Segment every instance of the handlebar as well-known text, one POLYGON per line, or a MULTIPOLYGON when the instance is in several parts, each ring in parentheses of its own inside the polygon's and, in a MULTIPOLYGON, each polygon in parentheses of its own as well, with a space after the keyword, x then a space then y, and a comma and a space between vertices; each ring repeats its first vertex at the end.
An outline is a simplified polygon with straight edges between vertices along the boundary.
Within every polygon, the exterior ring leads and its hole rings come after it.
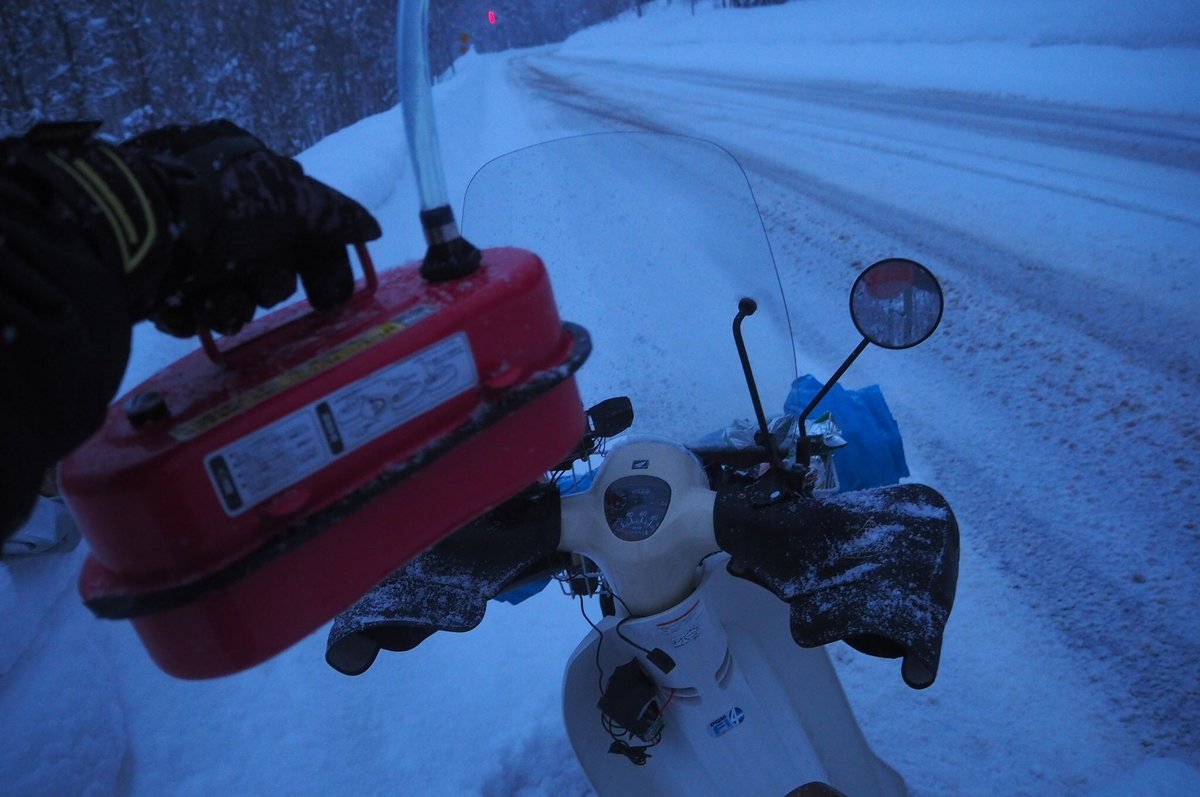
MULTIPOLYGON (((533 574, 551 575, 567 569, 571 551, 600 562, 606 585, 632 615, 652 614, 659 603, 646 596, 675 598, 692 588, 696 562, 718 548, 729 556, 727 572, 763 587, 791 606, 791 634, 801 647, 815 647, 842 639, 866 654, 905 658, 900 672, 913 689, 930 685, 936 676, 943 629, 953 604, 958 566, 958 528, 946 499, 929 487, 914 483, 814 498, 780 489, 777 477, 728 482, 710 491, 704 474, 682 447, 662 440, 642 440, 610 453, 588 492, 562 498, 554 486, 541 483, 457 531, 395 573, 336 620, 330 635, 326 661, 345 674, 358 674, 368 668, 380 649, 410 650, 437 630, 469 631, 482 620, 487 602, 533 574), (612 527, 622 493, 640 489, 647 478, 670 486, 668 504, 647 503, 637 513, 638 535, 612 527), (691 467, 691 476, 671 470, 671 464, 691 467), (675 520, 662 521, 670 506, 675 520)), ((692 448, 702 462, 765 462, 763 449, 692 448)))
MULTIPOLYGON (((764 447, 759 444, 740 448, 730 447, 690 447, 689 451, 700 459, 702 463, 706 468, 710 466, 724 466, 737 469, 746 468, 773 461, 770 452, 764 447)), ((781 457, 786 453, 782 446, 776 446, 776 454, 781 457)))

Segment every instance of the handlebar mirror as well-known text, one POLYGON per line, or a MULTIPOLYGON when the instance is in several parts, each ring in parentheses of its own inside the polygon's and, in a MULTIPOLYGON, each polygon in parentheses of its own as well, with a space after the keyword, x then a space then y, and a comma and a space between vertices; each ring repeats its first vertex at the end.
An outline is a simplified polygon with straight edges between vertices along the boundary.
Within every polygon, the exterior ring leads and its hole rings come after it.
POLYGON ((942 317, 944 302, 941 286, 930 271, 915 261, 899 258, 889 258, 875 263, 862 272, 852 287, 850 298, 851 315, 857 329, 871 343, 889 349, 906 349, 923 342, 935 331, 942 317))

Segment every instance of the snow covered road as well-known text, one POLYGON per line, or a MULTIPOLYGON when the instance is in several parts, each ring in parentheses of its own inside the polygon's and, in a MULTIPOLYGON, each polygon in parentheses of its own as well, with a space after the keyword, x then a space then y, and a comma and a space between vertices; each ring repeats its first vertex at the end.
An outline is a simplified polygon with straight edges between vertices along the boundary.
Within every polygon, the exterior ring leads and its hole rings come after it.
MULTIPOLYGON (((849 375, 850 383, 881 382, 896 412, 919 476, 949 495, 964 523, 964 556, 1006 587, 1008 599, 1031 611, 1046 637, 1035 644, 1066 647, 1069 672, 1148 754, 1194 757, 1200 732, 1200 687, 1193 675, 1200 655, 1200 632, 1193 615, 1200 592, 1200 503, 1196 488, 1200 359, 1195 253, 1200 242, 1200 117, 1101 109, 942 90, 894 88, 874 84, 747 77, 730 71, 662 70, 626 60, 560 56, 550 51, 512 61, 513 81, 578 118, 577 125, 676 132, 713 140, 729 148, 751 174, 789 291, 803 356, 818 375, 829 373, 853 344, 843 298, 855 270, 889 255, 915 257, 942 276, 949 304, 942 332, 921 351, 876 354, 849 375)), ((1015 680, 1040 677, 1036 660, 1010 674, 1015 680)), ((954 640, 948 639, 947 671, 953 666, 954 640)), ((971 601, 973 585, 965 581, 961 601, 971 601)))

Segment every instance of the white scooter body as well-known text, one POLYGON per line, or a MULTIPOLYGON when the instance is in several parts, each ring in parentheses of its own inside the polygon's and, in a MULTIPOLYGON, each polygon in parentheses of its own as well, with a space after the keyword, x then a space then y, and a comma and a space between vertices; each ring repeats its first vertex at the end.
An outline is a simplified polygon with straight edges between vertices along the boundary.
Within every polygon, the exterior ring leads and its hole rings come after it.
POLYGON ((727 573, 728 555, 718 552, 712 525, 713 494, 699 462, 685 448, 664 439, 633 438, 610 452, 588 491, 564 498, 561 550, 584 554, 598 564, 622 607, 635 616, 605 618, 572 654, 564 679, 564 716, 571 744, 599 796, 728 794, 781 796, 813 780, 826 783, 854 797, 902 797, 907 793, 902 778, 874 755, 860 730, 824 649, 800 649, 789 633, 789 607, 765 589, 727 573), (664 726, 659 743, 648 749, 649 759, 642 767, 609 750, 613 740, 602 724, 599 662, 605 684, 616 668, 635 658, 658 686, 664 726), (621 497, 622 486, 645 487, 650 481, 627 481, 632 477, 651 477, 669 485, 669 504, 657 525, 653 495, 645 508, 629 508, 621 497), (622 635, 645 649, 662 648, 676 665, 665 674, 622 635))

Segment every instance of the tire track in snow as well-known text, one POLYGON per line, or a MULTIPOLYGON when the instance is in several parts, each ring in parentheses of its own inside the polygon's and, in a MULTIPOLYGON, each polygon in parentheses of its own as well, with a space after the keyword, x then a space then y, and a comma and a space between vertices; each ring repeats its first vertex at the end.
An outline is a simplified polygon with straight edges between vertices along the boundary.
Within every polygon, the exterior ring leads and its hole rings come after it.
POLYGON ((935 89, 910 89, 843 81, 770 79, 737 76, 714 71, 664 69, 659 65, 578 58, 556 58, 561 65, 626 75, 631 81, 652 71, 656 78, 740 93, 775 97, 792 103, 822 106, 969 129, 999 137, 1067 147, 1193 171, 1200 171, 1200 117, 1125 110, 1121 112, 1033 100, 935 89))

